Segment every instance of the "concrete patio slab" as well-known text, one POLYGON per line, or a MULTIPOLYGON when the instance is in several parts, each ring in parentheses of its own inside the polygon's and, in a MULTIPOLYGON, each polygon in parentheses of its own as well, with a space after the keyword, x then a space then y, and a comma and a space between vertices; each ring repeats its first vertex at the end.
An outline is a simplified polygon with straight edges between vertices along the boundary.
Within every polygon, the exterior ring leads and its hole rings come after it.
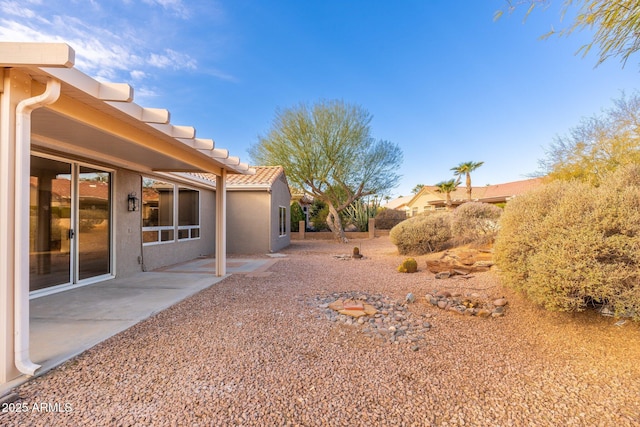
MULTIPOLYGON (((215 276, 215 259, 203 258, 149 272, 144 272, 122 279, 118 278, 32 299, 30 303, 30 352, 32 361, 42 366, 35 375, 40 375, 112 336, 210 286, 226 278, 215 276)), ((231 274, 245 274, 264 271, 278 260, 266 259, 227 259, 227 272, 231 274)), ((29 379, 26 375, 0 386, 0 396, 29 379)))

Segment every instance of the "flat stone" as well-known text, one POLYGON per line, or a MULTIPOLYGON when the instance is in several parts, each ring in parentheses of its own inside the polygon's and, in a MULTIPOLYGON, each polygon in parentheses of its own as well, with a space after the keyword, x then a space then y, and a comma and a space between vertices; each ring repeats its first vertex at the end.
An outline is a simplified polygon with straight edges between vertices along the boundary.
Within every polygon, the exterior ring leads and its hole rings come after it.
POLYGON ((363 310, 367 315, 372 316, 370 315, 375 315, 378 313, 377 309, 373 306, 369 304, 363 304, 363 310))
POLYGON ((493 305, 497 307, 502 307, 508 304, 508 303, 507 299, 503 298, 500 298, 493 301, 493 305))
POLYGON ((440 297, 447 298, 451 297, 451 293, 447 291, 440 291, 436 293, 436 297, 440 297))
POLYGON ((491 311, 490 311, 486 309, 479 309, 476 316, 485 318, 491 316, 491 311))
POLYGON ((362 303, 351 300, 345 300, 343 303, 343 309, 348 310, 364 310, 364 306, 362 303))
POLYGON ((339 299, 329 304, 328 307, 333 310, 338 311, 342 310, 344 309, 343 300, 339 299))
POLYGON ((448 302, 445 300, 440 300, 439 302, 438 300, 437 306, 442 309, 444 309, 448 306, 448 302))
POLYGON ((345 309, 337 311, 341 314, 355 318, 361 317, 366 315, 365 311, 361 310, 350 310, 345 309))

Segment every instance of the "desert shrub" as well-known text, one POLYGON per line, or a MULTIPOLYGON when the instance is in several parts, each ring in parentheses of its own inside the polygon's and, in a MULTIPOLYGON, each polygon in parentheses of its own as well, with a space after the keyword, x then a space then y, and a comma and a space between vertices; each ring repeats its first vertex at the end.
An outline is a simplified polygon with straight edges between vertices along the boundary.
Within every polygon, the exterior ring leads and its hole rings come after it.
POLYGON ((305 221, 305 215, 302 207, 295 201, 290 204, 291 222, 291 232, 299 232, 299 221, 305 221))
POLYGON ((523 292, 534 302, 550 310, 565 311, 582 311, 594 302, 606 304, 618 315, 630 315, 640 320, 640 169, 636 167, 621 170, 603 179, 598 188, 580 182, 554 182, 508 202, 500 222, 501 228, 495 243, 495 260, 505 284, 523 292))
POLYGON ((406 258, 401 265, 397 268, 398 272, 405 273, 413 273, 417 272, 417 261, 413 258, 406 258))
POLYGON ((412 217, 398 224, 390 230, 390 239, 393 244, 396 245, 400 254, 413 254, 417 255, 437 251, 443 249, 451 237, 451 214, 447 212, 439 212, 429 215, 421 215, 412 217))
POLYGON ((487 203, 475 202, 468 202, 461 205, 454 210, 452 216, 452 236, 460 243, 476 243, 481 244, 494 242, 498 229, 498 221, 503 211, 498 207, 487 203))
POLYGON ((383 209, 375 216, 375 228, 380 229, 389 230, 401 222, 407 219, 406 212, 393 209, 383 209))

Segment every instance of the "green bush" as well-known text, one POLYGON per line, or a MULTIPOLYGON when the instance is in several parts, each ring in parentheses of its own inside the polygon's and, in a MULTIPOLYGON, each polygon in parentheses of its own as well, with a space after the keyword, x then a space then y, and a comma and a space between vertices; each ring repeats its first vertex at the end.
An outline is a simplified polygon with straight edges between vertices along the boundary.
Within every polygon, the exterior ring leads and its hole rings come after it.
POLYGON ((451 214, 447 212, 439 212, 429 215, 421 215, 412 217, 398 224, 390 230, 390 239, 393 244, 397 246, 400 254, 413 254, 418 255, 436 251, 443 249, 451 238, 451 214))
POLYGON ((454 238, 459 243, 475 243, 479 244, 492 243, 496 236, 498 229, 498 221, 503 211, 498 207, 487 203, 475 202, 468 202, 461 205, 454 210, 452 216, 452 233, 454 238))
POLYGON ((327 216, 328 218, 329 210, 328 205, 322 201, 316 200, 313 204, 311 208, 310 221, 315 231, 326 231, 330 229, 326 221, 327 216))
POLYGON ((628 315, 640 321, 640 168, 632 167, 617 172, 603 179, 598 188, 579 182, 554 182, 508 202, 500 222, 501 228, 495 243, 495 260, 505 284, 523 292, 534 302, 550 310, 565 311, 582 311, 594 302, 606 304, 618 315, 628 315))
POLYGON ((375 220, 375 228, 380 229, 389 230, 401 222, 407 219, 406 212, 393 209, 388 209, 384 208, 376 215, 375 220))
POLYGON ((302 208, 299 204, 300 203, 293 201, 290 206, 291 220, 291 232, 299 232, 299 221, 305 221, 305 217, 304 212, 302 208))

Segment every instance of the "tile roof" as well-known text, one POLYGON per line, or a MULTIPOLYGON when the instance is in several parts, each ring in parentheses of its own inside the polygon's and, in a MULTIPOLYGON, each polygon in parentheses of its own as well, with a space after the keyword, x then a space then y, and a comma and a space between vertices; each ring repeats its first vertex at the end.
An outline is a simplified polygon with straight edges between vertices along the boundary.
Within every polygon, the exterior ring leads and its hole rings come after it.
POLYGON ((253 175, 241 175, 237 174, 231 175, 227 175, 227 185, 233 185, 251 184, 256 185, 271 185, 278 179, 280 175, 284 173, 284 168, 281 166, 254 166, 256 173, 253 175))
MULTIPOLYGON (((270 188, 272 184, 278 180, 280 176, 284 175, 284 168, 281 166, 252 166, 251 168, 255 170, 255 174, 250 175, 232 174, 227 175, 226 182, 228 188, 259 187, 270 188)), ((203 173, 192 173, 190 174, 205 180, 215 183, 217 177, 213 174, 203 173)))
MULTIPOLYGON (((507 199, 511 197, 520 195, 526 192, 542 185, 545 178, 533 178, 531 179, 493 185, 489 185, 482 187, 472 187, 472 200, 483 201, 495 201, 495 199, 507 199)), ((446 199, 445 194, 438 192, 436 186, 425 186, 411 201, 409 205, 420 196, 430 192, 442 200, 435 200, 428 203, 435 204, 443 203, 446 199)), ((463 184, 457 187, 455 191, 451 193, 451 201, 467 201, 466 185, 463 184)))

